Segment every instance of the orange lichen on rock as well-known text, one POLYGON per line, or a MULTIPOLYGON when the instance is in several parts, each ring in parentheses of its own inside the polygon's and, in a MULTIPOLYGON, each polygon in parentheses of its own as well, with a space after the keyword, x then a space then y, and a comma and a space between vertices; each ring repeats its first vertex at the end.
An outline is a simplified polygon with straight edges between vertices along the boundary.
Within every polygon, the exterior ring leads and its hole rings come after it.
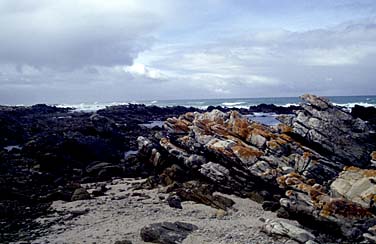
POLYGON ((179 142, 186 146, 188 145, 191 139, 189 136, 183 136, 182 138, 181 136, 178 140, 179 142))
POLYGON ((224 125, 220 124, 214 124, 209 127, 211 128, 207 128, 210 130, 215 134, 220 136, 224 136, 228 134, 228 130, 227 129, 224 125))
POLYGON ((276 138, 275 141, 280 145, 284 145, 288 143, 287 141, 280 137, 278 138, 276 138))
POLYGON ((285 134, 281 134, 279 137, 284 140, 288 142, 293 142, 293 139, 289 136, 285 134))
POLYGON ((283 133, 291 133, 293 130, 293 128, 287 125, 283 124, 279 124, 278 127, 279 130, 283 133))
POLYGON ((297 185, 303 182, 304 182, 305 178, 299 174, 295 172, 292 172, 285 175, 283 175, 277 178, 277 181, 280 186, 284 188, 288 186, 295 185, 297 185))
POLYGON ((341 198, 330 198, 330 200, 328 201, 323 202, 322 211, 321 209, 320 215, 324 217, 328 217, 334 215, 343 217, 347 219, 353 219, 368 218, 373 216, 373 214, 371 213, 366 209, 362 207, 358 204, 351 202, 341 198))
POLYGON ((246 139, 249 134, 250 134, 251 130, 249 127, 249 121, 245 118, 236 118, 231 121, 232 122, 227 124, 227 128, 232 132, 237 135, 242 139, 246 139))
POLYGON ((193 112, 187 112, 187 113, 183 115, 185 119, 191 122, 193 122, 193 121, 195 118, 195 113, 193 112))
POLYGON ((266 142, 267 146, 271 149, 274 150, 278 149, 282 146, 288 143, 288 142, 280 138, 276 138, 266 142))
POLYGON ((353 166, 346 166, 344 167, 344 171, 346 171, 359 172, 366 177, 370 178, 372 177, 376 177, 376 170, 368 169, 363 169, 353 166))
POLYGON ((169 139, 167 138, 162 138, 160 141, 160 145, 166 149, 167 150, 176 150, 184 152, 186 152, 185 150, 171 143, 169 139))
POLYGON ((232 151, 227 148, 229 144, 229 141, 219 140, 220 139, 216 140, 207 145, 208 149, 209 149, 216 152, 220 154, 222 154, 227 157, 233 157, 234 155, 232 151))
POLYGON ((304 152, 303 154, 303 158, 306 160, 310 158, 311 156, 312 158, 312 153, 310 152, 304 152))
POLYGON ((252 136, 259 135, 260 135, 267 139, 268 141, 271 137, 272 139, 272 133, 266 130, 261 129, 259 128, 255 128, 253 129, 252 130, 252 136))
MULTIPOLYGON (((306 179, 302 176, 294 172, 291 173, 278 177, 277 180, 280 185, 285 187, 289 186, 301 192, 305 192, 311 198, 311 203, 315 208, 320 210, 320 216, 327 218, 334 216, 341 217, 349 219, 356 219, 374 216, 367 209, 363 207, 359 204, 352 202, 343 198, 332 198, 326 194, 323 187, 319 184, 311 185, 305 183, 306 179)), ((287 197, 292 197, 294 194, 294 190, 289 190, 285 192, 287 197)))
POLYGON ((189 121, 185 120, 177 120, 174 125, 176 128, 182 131, 187 132, 189 131, 189 127, 191 124, 189 121))
POLYGON ((373 151, 370 156, 371 156, 371 160, 376 161, 376 151, 373 151))
POLYGON ((372 193, 371 193, 367 195, 366 194, 365 199, 370 200, 376 203, 376 194, 372 193))
POLYGON ((201 129, 203 134, 213 134, 213 132, 211 130, 211 126, 217 124, 211 120, 207 119, 199 119, 201 120, 196 120, 195 122, 195 126, 197 126, 197 128, 201 129))
POLYGON ((274 140, 270 140, 272 141, 267 141, 266 143, 269 148, 273 150, 277 149, 281 146, 274 140))
POLYGON ((243 158, 260 157, 264 155, 264 154, 262 151, 258 150, 255 148, 247 147, 240 145, 236 145, 231 148, 234 153, 240 157, 243 158))

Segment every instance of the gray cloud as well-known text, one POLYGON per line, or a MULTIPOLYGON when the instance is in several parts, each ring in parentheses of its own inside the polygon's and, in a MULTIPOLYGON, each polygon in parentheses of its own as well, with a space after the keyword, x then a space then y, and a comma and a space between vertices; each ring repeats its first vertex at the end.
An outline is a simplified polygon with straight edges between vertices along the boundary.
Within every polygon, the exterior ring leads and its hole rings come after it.
POLYGON ((112 4, 105 6, 90 4, 90 1, 39 1, 37 5, 36 1, 5 1, 0 11, 1 36, 0 41, 0 62, 22 65, 45 66, 57 69, 76 69, 86 65, 102 65, 106 66, 122 64, 130 64, 139 52, 148 48, 153 40, 151 33, 156 29, 159 19, 155 13, 140 9, 131 1, 127 4, 116 1, 112 4))
POLYGON ((158 68, 163 72, 170 74, 171 79, 181 83, 188 82, 192 85, 208 91, 207 96, 277 96, 296 95, 306 92, 313 92, 328 95, 355 94, 369 94, 376 93, 376 88, 373 84, 376 71, 369 65, 376 62, 376 26, 373 20, 364 20, 359 22, 345 23, 330 28, 299 32, 294 32, 282 30, 269 30, 250 32, 224 38, 200 45, 185 44, 173 46, 165 45, 146 52, 143 57, 139 58, 140 62, 147 60, 151 66, 158 68))
POLYGON ((376 94, 374 62, 376 64, 376 22, 369 13, 364 19, 354 18, 349 13, 359 16, 372 10, 375 6, 372 1, 360 1, 355 4, 351 1, 325 1, 323 6, 315 5, 314 12, 307 11, 313 4, 306 0, 303 8, 294 7, 295 15, 288 16, 288 7, 260 1, 239 1, 244 8, 230 2, 217 0, 187 2, 167 0, 149 1, 144 0, 110 1, 105 3, 101 0, 55 1, 4 0, 0 2, 0 103, 67 103, 153 99, 238 97, 267 96, 294 96, 309 92, 325 95, 376 94), (292 27, 296 17, 307 15, 307 28, 292 27), (332 24, 333 17, 327 17, 338 8, 343 10, 339 15, 344 21, 332 24), (268 20, 259 14, 267 7, 268 20), (321 10, 325 12, 322 19, 314 19, 321 10), (316 21, 328 24, 319 28, 314 26, 316 21), (283 23, 278 25, 280 18, 283 23))

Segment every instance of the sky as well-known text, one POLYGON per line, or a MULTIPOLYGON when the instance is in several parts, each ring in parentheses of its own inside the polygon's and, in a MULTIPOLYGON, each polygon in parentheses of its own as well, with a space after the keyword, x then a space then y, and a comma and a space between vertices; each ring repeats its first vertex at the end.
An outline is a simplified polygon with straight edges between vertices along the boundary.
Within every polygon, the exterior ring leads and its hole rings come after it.
POLYGON ((0 0, 0 104, 12 104, 106 102, 141 100, 266 97, 298 96, 305 93, 312 93, 320 95, 376 95, 376 0, 321 0, 317 1, 305 0, 108 0, 0 0))

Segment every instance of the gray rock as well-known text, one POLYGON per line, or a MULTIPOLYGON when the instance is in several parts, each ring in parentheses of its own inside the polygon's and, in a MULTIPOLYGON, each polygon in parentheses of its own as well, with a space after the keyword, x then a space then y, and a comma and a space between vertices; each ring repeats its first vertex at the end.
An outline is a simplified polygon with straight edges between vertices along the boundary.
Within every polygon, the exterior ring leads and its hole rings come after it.
POLYGON ((271 235, 277 235, 286 236, 301 243, 304 243, 310 240, 315 240, 315 236, 311 233, 301 228, 281 220, 277 220, 267 219, 262 227, 262 230, 271 235))
POLYGON ((369 243, 376 243, 376 236, 369 233, 364 233, 363 236, 368 242, 369 240, 369 243))
POLYGON ((290 239, 291 240, 288 240, 282 244, 297 244, 301 243, 294 240, 290 239))
POLYGON ((180 243, 193 231, 198 229, 198 227, 194 225, 189 223, 179 222, 164 222, 158 223, 151 224, 142 228, 140 232, 140 235, 143 241, 164 244, 173 244, 180 243))
POLYGON ((309 240, 304 243, 306 244, 319 244, 319 243, 312 240, 309 240))
POLYGON ((376 149, 376 143, 372 139, 374 133, 370 125, 358 118, 354 118, 351 114, 330 103, 328 99, 307 94, 300 97, 306 102, 301 105, 302 109, 297 111, 295 118, 284 116, 279 117, 280 121, 292 127, 292 132, 304 138, 316 148, 328 156, 334 161, 339 161, 347 165, 362 166, 367 166, 370 161, 370 153, 376 149))
POLYGON ((340 173, 340 174, 332 183, 330 187, 334 195, 343 197, 347 199, 357 203, 366 208, 374 207, 374 203, 376 194, 376 170, 366 169, 362 169, 354 167, 349 167, 340 173))

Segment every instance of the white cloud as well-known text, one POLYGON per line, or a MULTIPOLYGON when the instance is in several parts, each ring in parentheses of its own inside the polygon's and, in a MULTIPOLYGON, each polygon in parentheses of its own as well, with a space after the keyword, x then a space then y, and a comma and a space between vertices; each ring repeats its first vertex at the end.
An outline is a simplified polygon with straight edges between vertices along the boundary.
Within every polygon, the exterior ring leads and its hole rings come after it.
POLYGON ((132 64, 134 65, 124 67, 123 70, 135 76, 141 76, 152 79, 159 80, 166 80, 168 77, 160 71, 161 70, 146 67, 144 64, 136 63, 132 64))
POLYGON ((366 56, 376 54, 376 45, 372 46, 340 46, 332 48, 318 48, 303 50, 303 62, 308 65, 331 66, 355 65, 362 61, 366 56))

